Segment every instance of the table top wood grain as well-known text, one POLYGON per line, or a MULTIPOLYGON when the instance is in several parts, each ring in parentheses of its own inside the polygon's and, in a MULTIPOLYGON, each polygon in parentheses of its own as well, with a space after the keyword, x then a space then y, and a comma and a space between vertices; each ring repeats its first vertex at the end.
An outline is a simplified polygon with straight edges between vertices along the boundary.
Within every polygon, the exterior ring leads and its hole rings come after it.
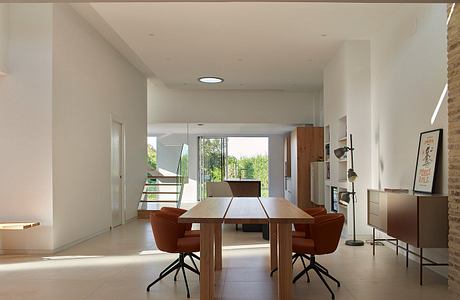
POLYGON ((234 197, 224 218, 224 223, 231 224, 265 224, 269 221, 267 216, 258 198, 254 197, 234 197))
POLYGON ((233 198, 229 197, 211 197, 203 200, 183 214, 179 218, 179 223, 219 223, 223 222, 224 217, 231 202, 233 198))
POLYGON ((285 223, 314 223, 314 218, 302 210, 283 198, 272 198, 240 197, 229 198, 219 197, 211 197, 202 201, 179 217, 179 222, 184 223, 218 223, 241 224, 285 223))
POLYGON ((294 205, 286 199, 282 198, 275 198, 260 198, 259 199, 271 223, 314 223, 314 218, 305 212, 301 209, 294 205))

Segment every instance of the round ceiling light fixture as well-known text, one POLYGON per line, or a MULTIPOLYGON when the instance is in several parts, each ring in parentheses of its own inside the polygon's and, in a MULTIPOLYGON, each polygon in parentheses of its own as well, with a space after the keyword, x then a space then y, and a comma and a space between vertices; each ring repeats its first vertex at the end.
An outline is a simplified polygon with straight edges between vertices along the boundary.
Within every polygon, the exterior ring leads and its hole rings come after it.
POLYGON ((224 80, 222 78, 211 76, 205 76, 207 77, 202 77, 198 78, 198 81, 202 82, 200 83, 213 84, 222 83, 224 80))

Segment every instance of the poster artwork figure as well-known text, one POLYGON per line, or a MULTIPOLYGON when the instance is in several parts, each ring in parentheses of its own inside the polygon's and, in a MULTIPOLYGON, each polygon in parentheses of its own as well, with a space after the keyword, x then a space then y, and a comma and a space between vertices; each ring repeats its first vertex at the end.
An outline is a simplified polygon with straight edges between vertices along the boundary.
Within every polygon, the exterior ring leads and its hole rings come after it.
POLYGON ((433 147, 431 146, 427 146, 426 149, 423 154, 423 166, 428 166, 432 163, 433 159, 432 157, 433 147))

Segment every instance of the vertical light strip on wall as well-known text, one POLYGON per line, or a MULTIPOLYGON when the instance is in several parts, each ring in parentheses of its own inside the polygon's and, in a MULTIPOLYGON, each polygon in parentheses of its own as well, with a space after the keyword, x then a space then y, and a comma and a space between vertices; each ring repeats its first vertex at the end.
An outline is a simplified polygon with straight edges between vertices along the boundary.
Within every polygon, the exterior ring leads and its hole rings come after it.
POLYGON ((437 116, 438 113, 441 106, 441 105, 446 97, 447 92, 448 88, 448 85, 447 82, 442 93, 440 97, 436 107, 431 118, 431 125, 433 125, 437 116))
POLYGON ((449 23, 454 10, 455 6, 456 3, 453 3, 450 10, 447 20, 446 25, 450 24, 449 23))
MULTIPOLYGON (((435 124, 434 123, 440 108, 443 102, 446 97, 448 89, 448 84, 446 83, 442 93, 440 97, 436 107, 431 118, 431 125, 435 124)), ((455 3, 453 3, 449 12, 449 14, 446 22, 446 26, 448 26, 452 15, 455 8, 455 3)))

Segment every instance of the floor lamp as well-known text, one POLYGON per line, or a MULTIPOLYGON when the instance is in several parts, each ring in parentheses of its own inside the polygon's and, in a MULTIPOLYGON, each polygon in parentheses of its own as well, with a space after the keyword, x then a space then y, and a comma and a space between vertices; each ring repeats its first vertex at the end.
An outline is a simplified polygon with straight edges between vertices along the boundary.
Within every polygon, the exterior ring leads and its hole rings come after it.
POLYGON ((352 207, 353 211, 352 215, 353 219, 353 240, 347 240, 344 244, 351 246, 363 246, 364 242, 356 239, 356 233, 355 226, 356 228, 355 215, 355 188, 354 183, 358 176, 354 170, 354 162, 353 151, 354 151, 352 139, 352 134, 350 134, 350 147, 347 146, 335 149, 334 152, 335 156, 339 159, 343 157, 347 151, 351 153, 351 167, 352 168, 348 169, 347 175, 348 181, 352 183, 352 191, 348 192, 342 193, 341 200, 348 203, 350 202, 350 194, 352 197, 352 207))

